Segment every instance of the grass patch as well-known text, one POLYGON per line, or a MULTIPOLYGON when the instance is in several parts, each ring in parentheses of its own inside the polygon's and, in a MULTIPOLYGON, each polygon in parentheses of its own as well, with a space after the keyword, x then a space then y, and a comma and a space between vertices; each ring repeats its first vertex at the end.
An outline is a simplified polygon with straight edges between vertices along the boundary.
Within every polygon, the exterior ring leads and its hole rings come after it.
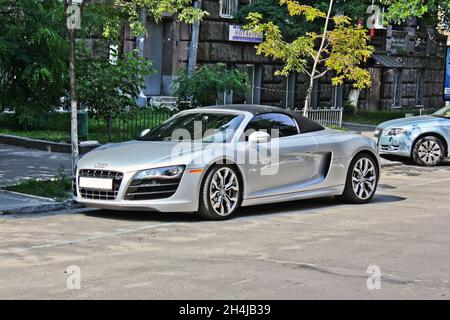
POLYGON ((57 176, 56 176, 50 180, 40 180, 32 179, 18 184, 14 186, 6 187, 5 190, 13 191, 26 194, 50 198, 54 199, 58 201, 62 201, 66 200, 70 197, 72 186, 72 182, 70 177, 65 174, 61 169, 57 176))
MULTIPOLYGON (((417 110, 403 110, 401 111, 359 111, 354 114, 344 114, 343 121, 347 122, 373 125, 377 125, 383 122, 391 120, 400 118, 404 118, 406 113, 412 113, 417 116, 421 113, 417 110)), ((428 114, 432 112, 427 111, 428 114)))

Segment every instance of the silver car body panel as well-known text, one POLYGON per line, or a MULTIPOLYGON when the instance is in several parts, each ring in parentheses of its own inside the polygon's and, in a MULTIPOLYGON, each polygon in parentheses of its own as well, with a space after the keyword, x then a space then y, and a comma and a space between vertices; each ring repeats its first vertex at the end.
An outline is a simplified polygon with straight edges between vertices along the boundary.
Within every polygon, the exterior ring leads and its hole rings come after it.
MULTIPOLYGON (((249 152, 249 142, 239 140, 250 120, 254 117, 252 113, 224 107, 223 109, 211 109, 205 108, 183 111, 181 114, 201 112, 241 114, 245 116, 230 143, 200 143, 183 155, 174 154, 173 149, 176 145, 180 146, 180 142, 131 141, 106 145, 95 149, 82 157, 78 162, 76 178, 78 182, 80 170, 103 170, 123 173, 122 181, 115 200, 86 199, 80 196, 79 187, 75 200, 90 207, 124 210, 145 210, 167 212, 192 212, 198 210, 201 184, 208 169, 218 161, 231 154, 239 155, 249 152), (125 194, 137 171, 175 165, 186 165, 185 170, 175 194, 167 198, 155 200, 125 200, 125 194)), ((350 164, 355 155, 362 151, 371 152, 378 160, 378 151, 375 141, 355 133, 326 129, 319 131, 299 134, 287 137, 278 138, 279 146, 279 168, 276 175, 262 175, 257 172, 263 167, 267 167, 266 163, 237 163, 237 167, 241 175, 243 184, 243 206, 338 195, 342 194, 350 164)), ((235 162, 232 158, 226 159, 235 162)))
MULTIPOLYGON (((431 116, 418 116, 391 120, 380 124, 377 128, 378 136, 374 136, 378 141, 378 145, 380 150, 380 154, 387 154, 407 157, 411 157, 413 147, 415 142, 420 137, 427 134, 436 135, 442 138, 447 145, 450 146, 450 119, 431 116), (396 135, 387 135, 388 131, 392 129, 404 129, 404 133, 396 135)), ((450 148, 447 148, 447 152, 446 156, 450 156, 450 148)))

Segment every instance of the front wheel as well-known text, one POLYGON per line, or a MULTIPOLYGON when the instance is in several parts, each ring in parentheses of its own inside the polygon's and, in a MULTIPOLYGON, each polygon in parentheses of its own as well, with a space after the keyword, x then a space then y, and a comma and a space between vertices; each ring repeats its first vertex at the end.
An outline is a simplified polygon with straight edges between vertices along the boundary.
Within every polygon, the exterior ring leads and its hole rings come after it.
POLYGON ((242 201, 242 187, 237 170, 232 166, 223 165, 225 166, 216 166, 209 170, 205 177, 201 188, 199 208, 198 214, 203 218, 211 220, 222 220, 230 218, 234 215, 240 206, 242 201))
POLYGON ((374 196, 377 188, 379 176, 379 170, 374 157, 365 153, 363 153, 356 156, 352 161, 349 167, 344 191, 342 195, 338 197, 341 200, 348 203, 361 204, 370 202, 374 196))
POLYGON ((434 166, 438 165, 443 161, 444 157, 444 146, 441 140, 434 136, 425 136, 416 142, 413 149, 412 155, 414 160, 417 165, 424 166, 434 166))

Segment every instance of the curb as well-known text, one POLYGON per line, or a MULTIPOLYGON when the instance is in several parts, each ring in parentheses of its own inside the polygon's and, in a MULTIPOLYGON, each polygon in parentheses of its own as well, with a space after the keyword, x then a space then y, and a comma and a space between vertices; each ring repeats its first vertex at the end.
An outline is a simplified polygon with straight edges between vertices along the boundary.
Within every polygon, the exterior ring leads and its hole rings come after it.
MULTIPOLYGON (((0 134, 0 143, 29 148, 50 152, 67 153, 71 153, 71 144, 67 143, 58 142, 54 142, 43 140, 29 138, 11 135, 0 134)), ((84 146, 82 142, 79 146, 80 154, 84 154, 100 146, 100 143, 91 145, 85 145, 84 146)))
POLYGON ((63 202, 51 203, 45 203, 37 205, 27 206, 6 210, 0 210, 0 215, 28 214, 47 212, 62 211, 60 210, 75 209, 84 208, 84 206, 75 202, 72 200, 67 200, 63 202))

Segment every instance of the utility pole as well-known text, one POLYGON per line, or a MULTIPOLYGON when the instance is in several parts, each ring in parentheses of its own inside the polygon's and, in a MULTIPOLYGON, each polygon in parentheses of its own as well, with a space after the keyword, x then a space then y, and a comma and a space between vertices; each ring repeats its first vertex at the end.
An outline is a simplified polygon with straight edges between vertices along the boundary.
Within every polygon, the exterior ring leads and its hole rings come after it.
MULTIPOLYGON (((198 45, 199 34, 200 22, 195 22, 192 26, 192 36, 189 49, 188 70, 188 76, 191 77, 194 73, 197 61, 197 57, 198 45)), ((201 9, 202 4, 202 0, 197 0, 194 4, 194 8, 199 9, 201 9)))

